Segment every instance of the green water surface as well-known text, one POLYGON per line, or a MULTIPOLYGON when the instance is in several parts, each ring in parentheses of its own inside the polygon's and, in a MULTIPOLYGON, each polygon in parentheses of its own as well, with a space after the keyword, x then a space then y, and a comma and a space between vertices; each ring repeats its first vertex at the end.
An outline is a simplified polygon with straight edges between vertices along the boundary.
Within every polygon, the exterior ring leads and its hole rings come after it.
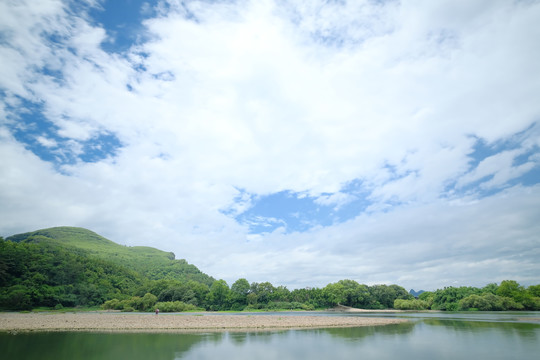
MULTIPOLYGON (((85 359, 128 359, 132 360, 145 359, 167 360, 180 359, 350 359, 537 359, 540 353, 540 313, 479 313, 382 315, 406 317, 411 321, 404 324, 373 327, 318 329, 314 330, 292 330, 261 332, 231 332, 186 334, 164 333, 97 333, 75 332, 24 333, 13 334, 0 332, 0 347, 3 359, 38 359, 42 360, 85 359)), ((300 316, 297 314, 284 314, 280 316, 300 316)), ((331 314, 320 316, 337 316, 331 314)))

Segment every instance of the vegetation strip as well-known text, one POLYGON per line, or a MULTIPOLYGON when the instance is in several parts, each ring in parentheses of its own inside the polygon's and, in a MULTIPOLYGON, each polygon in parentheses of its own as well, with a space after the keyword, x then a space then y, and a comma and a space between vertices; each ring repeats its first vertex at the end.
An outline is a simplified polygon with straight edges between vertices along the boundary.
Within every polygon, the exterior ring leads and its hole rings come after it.
POLYGON ((269 282, 250 283, 244 278, 239 279, 230 286, 223 280, 217 280, 203 273, 185 260, 175 259, 175 254, 147 247, 128 247, 117 244, 86 229, 69 227, 58 227, 10 236, 5 240, 0 237, 0 310, 30 310, 40 308, 52 309, 100 307, 104 310, 137 311, 183 312, 192 311, 236 311, 314 310, 331 308, 340 305, 361 309, 436 310, 454 311, 463 310, 496 311, 501 310, 540 310, 540 285, 532 285, 526 288, 512 280, 505 280, 498 284, 492 283, 481 288, 471 287, 447 287, 431 292, 414 292, 414 296, 398 285, 365 285, 352 280, 343 280, 318 288, 305 288, 290 290, 283 286, 275 286, 269 282))

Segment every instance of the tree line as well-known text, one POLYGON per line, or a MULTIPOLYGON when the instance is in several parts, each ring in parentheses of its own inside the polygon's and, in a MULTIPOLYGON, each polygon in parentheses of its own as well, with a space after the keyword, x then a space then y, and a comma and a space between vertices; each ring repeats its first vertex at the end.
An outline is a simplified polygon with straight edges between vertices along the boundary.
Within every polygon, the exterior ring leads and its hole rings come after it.
POLYGON ((196 282, 181 283, 173 281, 156 281, 148 288, 141 288, 136 296, 122 300, 116 299, 104 303, 102 308, 126 311, 149 311, 157 307, 161 311, 170 312, 197 310, 209 310, 213 311, 224 310, 244 311, 255 310, 311 310, 331 308, 339 305, 357 308, 372 309, 429 310, 462 311, 470 310, 489 311, 518 310, 540 310, 540 285, 534 285, 526 288, 512 280, 502 281, 500 285, 493 283, 482 288, 468 287, 447 287, 431 292, 424 292, 416 299, 403 288, 397 285, 364 285, 352 280, 343 280, 329 284, 322 288, 310 288, 289 290, 283 286, 274 287, 270 282, 250 283, 244 278, 235 281, 230 288, 224 280, 216 280, 210 287, 196 282))
POLYGON ((418 299, 410 300, 396 300, 394 307, 398 309, 421 310, 425 309, 455 311, 465 311, 469 310, 486 311, 527 310, 531 310, 536 311, 540 310, 540 285, 533 285, 526 288, 513 280, 504 280, 500 284, 492 283, 481 288, 473 287, 447 287, 431 292, 424 292, 419 295, 418 299))
MULTIPOLYGON (((148 275, 103 259, 95 258, 82 251, 67 250, 57 245, 46 243, 19 243, 3 240, 0 236, 0 309, 15 310, 27 310, 39 307, 53 308, 102 306, 102 308, 126 311, 149 311, 159 307, 161 311, 220 310, 310 310, 330 308, 339 305, 366 309, 455 310, 540 310, 540 285, 524 287, 512 280, 505 280, 500 285, 490 284, 482 288, 466 287, 449 287, 431 292, 424 292, 416 299, 399 285, 365 285, 352 280, 341 280, 321 288, 288 289, 284 286, 275 286, 269 282, 249 282, 245 278, 239 279, 229 286, 224 280, 207 281, 209 277, 193 278, 183 277, 171 279, 170 270, 165 278, 148 275)), ((152 265, 156 273, 160 271, 156 266, 152 265)))
POLYGON ((215 311, 232 310, 236 311, 251 310, 274 310, 278 309, 297 310, 313 310, 334 307, 338 305, 371 309, 380 309, 393 308, 395 299, 409 299, 413 298, 405 289, 397 285, 381 285, 367 286, 352 280, 341 280, 335 283, 329 284, 323 288, 309 288, 289 290, 284 286, 275 286, 269 282, 251 283, 241 277, 230 286, 223 280, 216 280, 210 287, 193 281, 185 283, 169 280, 156 281, 140 289, 138 294, 130 298, 122 299, 114 299, 104 303, 103 308, 128 311, 141 310, 148 311, 157 306, 161 311, 175 310, 179 308, 193 310, 197 309, 215 311))

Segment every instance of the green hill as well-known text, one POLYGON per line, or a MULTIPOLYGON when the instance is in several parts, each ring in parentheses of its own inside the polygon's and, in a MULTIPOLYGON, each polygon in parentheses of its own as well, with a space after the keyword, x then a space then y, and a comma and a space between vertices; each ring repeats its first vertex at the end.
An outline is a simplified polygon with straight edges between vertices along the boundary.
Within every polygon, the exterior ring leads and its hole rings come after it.
POLYGON ((5 240, 22 243, 37 243, 46 242, 50 244, 54 244, 75 251, 89 255, 121 263, 125 265, 136 265, 147 260, 154 262, 166 263, 176 257, 172 252, 168 253, 151 247, 126 247, 113 242, 87 229, 74 227, 55 227, 11 236, 5 240))
POLYGON ((4 240, 0 236, 0 309, 28 309, 41 306, 51 307, 66 306, 90 306, 99 305, 110 299, 125 299, 144 295, 150 293, 157 297, 161 294, 165 296, 173 289, 192 290, 187 294, 179 294, 194 304, 202 303, 210 285, 214 282, 213 278, 201 272, 198 268, 184 260, 175 260, 175 254, 148 247, 128 247, 117 244, 87 229, 71 227, 55 227, 11 236, 4 240))
POLYGON ((75 227, 56 227, 10 236, 5 240, 21 243, 44 243, 59 246, 65 249, 84 256, 89 256, 108 261, 135 271, 153 280, 170 279, 185 281, 194 280, 211 286, 214 279, 200 271, 196 266, 189 264, 183 259, 175 260, 175 253, 167 252, 150 247, 137 246, 131 247, 120 245, 97 234, 87 229, 75 227))

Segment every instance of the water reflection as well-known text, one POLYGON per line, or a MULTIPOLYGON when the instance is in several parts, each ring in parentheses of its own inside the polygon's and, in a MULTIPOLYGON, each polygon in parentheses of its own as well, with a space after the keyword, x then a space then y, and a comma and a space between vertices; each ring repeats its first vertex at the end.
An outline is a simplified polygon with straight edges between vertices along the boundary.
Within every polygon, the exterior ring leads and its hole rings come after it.
POLYGON ((415 325, 415 322, 402 323, 404 324, 382 326, 366 327, 337 328, 325 329, 319 330, 323 333, 328 334, 332 337, 357 341, 376 335, 403 335, 412 332, 415 325))
POLYGON ((176 354, 181 354, 187 351, 195 344, 203 340, 215 343, 219 343, 224 334, 218 333, 205 335, 189 334, 139 334, 131 333, 127 334, 109 333, 72 333, 54 332, 50 333, 21 333, 16 335, 0 334, 0 345, 5 359, 39 359, 43 360, 84 359, 128 359, 137 360, 142 359, 170 360, 174 358, 176 354))
POLYGON ((519 338, 523 341, 540 342, 540 332, 538 331, 540 327, 538 324, 522 322, 499 322, 471 321, 440 319, 429 319, 422 322, 430 326, 445 327, 446 332, 455 334, 459 333, 472 334, 485 332, 486 333, 500 333, 500 336, 507 338, 519 338))
POLYGON ((0 347, 4 359, 110 359, 121 360, 156 359, 160 360, 233 358, 238 359, 296 359, 300 358, 325 359, 375 358, 380 359, 429 359, 482 358, 498 359, 519 358, 535 358, 540 350, 540 324, 507 320, 510 314, 501 314, 499 319, 488 314, 485 321, 477 321, 481 314, 472 314, 468 317, 460 314, 442 314, 438 316, 410 316, 411 322, 402 324, 372 327, 319 329, 315 330, 290 330, 259 332, 235 332, 190 334, 158 333, 147 334, 141 333, 32 333, 13 335, 0 332, 0 347))

